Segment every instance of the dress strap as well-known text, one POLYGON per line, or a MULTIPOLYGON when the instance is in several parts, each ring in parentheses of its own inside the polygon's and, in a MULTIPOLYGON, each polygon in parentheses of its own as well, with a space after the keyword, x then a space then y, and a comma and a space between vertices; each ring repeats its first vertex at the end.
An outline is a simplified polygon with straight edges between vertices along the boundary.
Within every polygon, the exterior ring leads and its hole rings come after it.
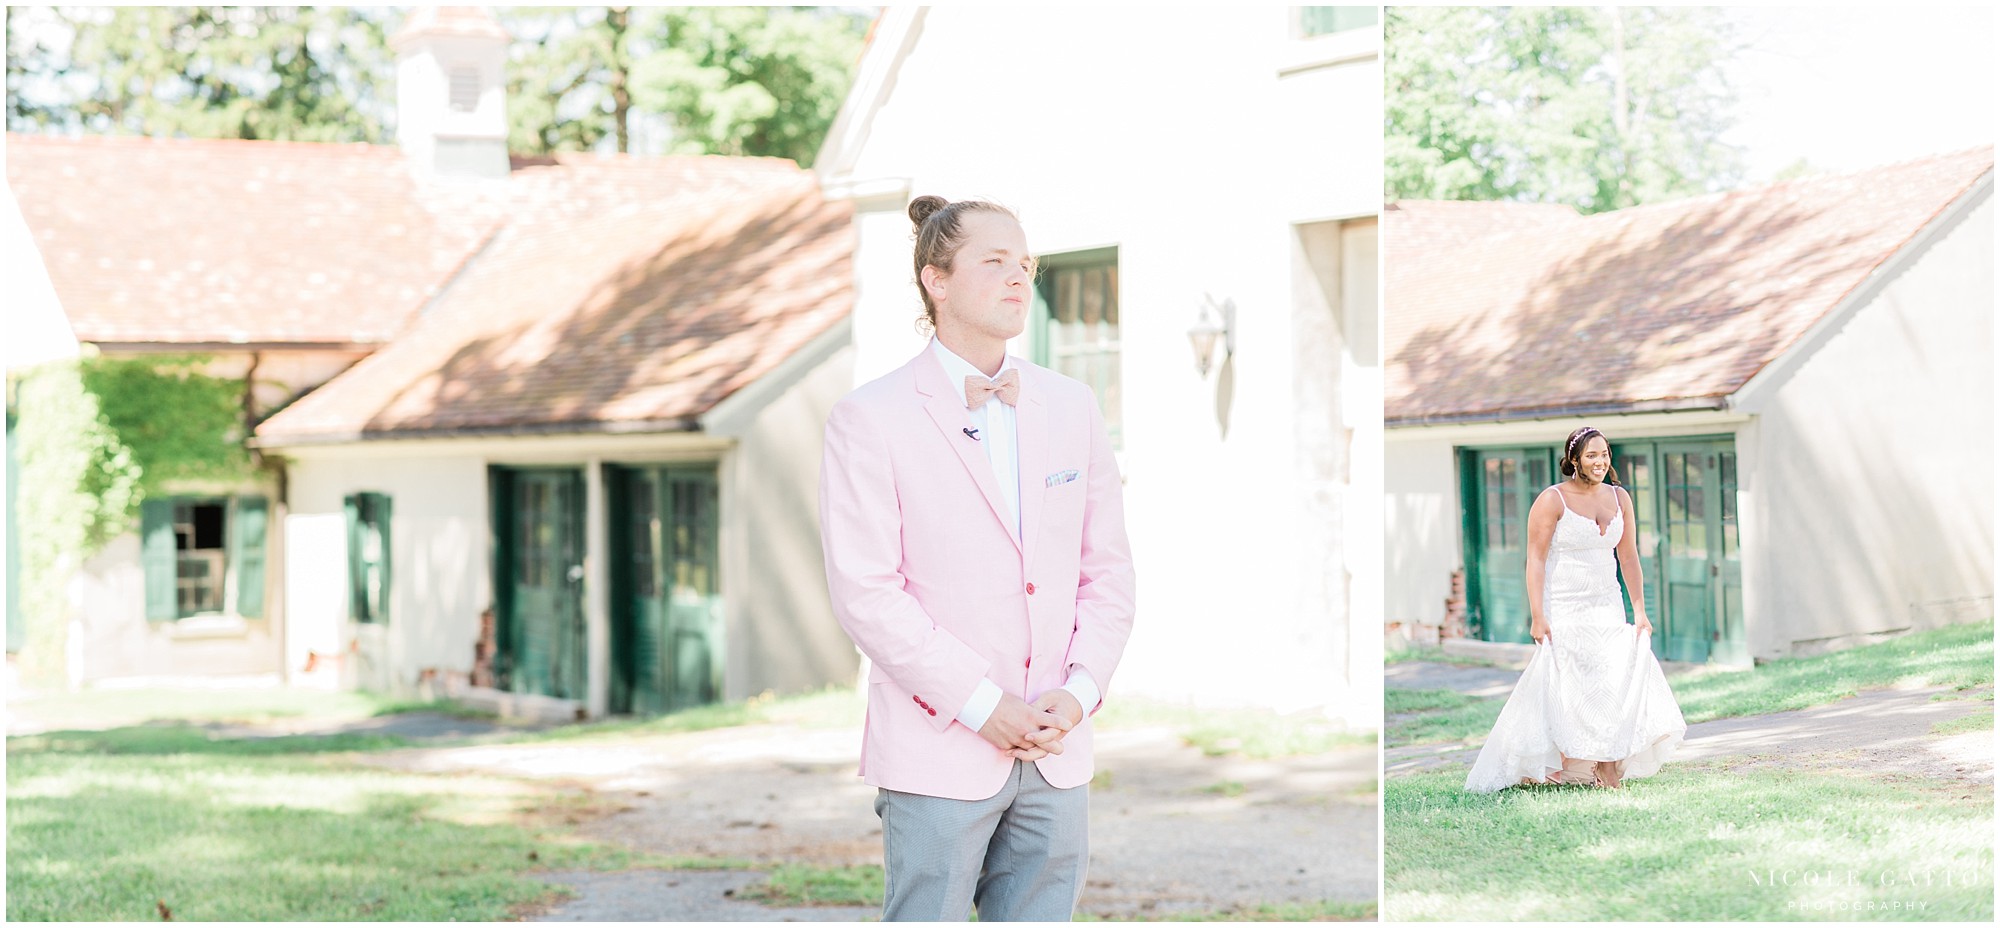
POLYGON ((1568 510, 1566 497, 1562 492, 1559 483, 1555 485, 1551 485, 1550 488, 1556 491, 1564 509, 1568 510))

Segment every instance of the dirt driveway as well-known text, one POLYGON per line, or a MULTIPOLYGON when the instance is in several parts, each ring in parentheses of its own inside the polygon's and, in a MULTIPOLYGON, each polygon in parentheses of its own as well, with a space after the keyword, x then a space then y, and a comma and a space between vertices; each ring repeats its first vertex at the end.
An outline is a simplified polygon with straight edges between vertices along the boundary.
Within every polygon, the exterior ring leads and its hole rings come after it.
MULTIPOLYGON (((1218 911, 1267 903, 1374 900, 1377 868, 1377 752, 1372 746, 1269 761, 1205 756, 1165 728, 1134 728, 1099 733, 1099 775, 1091 790, 1091 871, 1079 911, 1108 916, 1218 911)), ((364 761, 402 770, 444 773, 472 771, 583 785, 617 811, 579 823, 583 836, 666 855, 839 865, 875 864, 881 861, 879 824, 872 812, 873 791, 855 776, 859 732, 768 724, 684 734, 639 736, 617 741, 417 748, 370 754, 364 761)), ((548 920, 864 918, 874 913, 854 910, 781 911, 726 900, 725 892, 748 879, 742 876, 636 872, 625 875, 556 874, 552 878, 576 889, 576 898, 542 916, 548 920)))

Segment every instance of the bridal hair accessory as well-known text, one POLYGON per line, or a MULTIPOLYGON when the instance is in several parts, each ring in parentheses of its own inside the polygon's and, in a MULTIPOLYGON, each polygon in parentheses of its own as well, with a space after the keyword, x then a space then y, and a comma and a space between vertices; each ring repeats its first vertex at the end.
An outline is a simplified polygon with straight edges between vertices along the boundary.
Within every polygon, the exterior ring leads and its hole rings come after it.
POLYGON ((1578 441, 1585 440, 1588 436, 1601 435, 1599 431, 1591 427, 1585 427, 1581 429, 1571 438, 1565 451, 1565 458, 1567 458, 1574 449, 1578 441))

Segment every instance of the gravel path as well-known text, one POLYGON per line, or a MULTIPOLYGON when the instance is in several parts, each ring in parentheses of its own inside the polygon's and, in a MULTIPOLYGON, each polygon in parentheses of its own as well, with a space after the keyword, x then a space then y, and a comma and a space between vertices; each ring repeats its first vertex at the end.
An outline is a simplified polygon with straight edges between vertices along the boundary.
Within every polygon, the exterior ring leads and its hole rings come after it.
POLYGON ((763 880, 765 874, 752 871, 669 871, 639 870, 622 872, 554 871, 534 875, 536 879, 572 888, 573 898, 525 920, 561 922, 652 921, 868 921, 877 919, 880 909, 839 906, 809 907, 770 907, 731 898, 732 893, 763 880))
MULTIPOLYGON (((1374 899, 1376 879, 1376 750, 1366 747, 1271 761, 1207 757, 1165 729, 1142 728, 1099 733, 1099 775, 1091 795, 1091 871, 1079 910, 1102 915, 1161 915, 1271 903, 1374 899)), ((880 863, 880 826, 872 811, 873 790, 855 777, 859 732, 762 725, 612 742, 419 748, 369 754, 366 761, 403 770, 445 773, 469 771, 584 784, 618 809, 577 826, 584 836, 658 854, 843 865, 880 863)), ((580 896, 544 916, 556 920, 611 918, 574 912, 653 912, 663 919, 782 919, 777 910, 731 902, 720 895, 732 882, 701 883, 675 872, 682 886, 666 886, 659 872, 636 871, 621 882, 558 876, 556 881, 577 887, 580 896)))

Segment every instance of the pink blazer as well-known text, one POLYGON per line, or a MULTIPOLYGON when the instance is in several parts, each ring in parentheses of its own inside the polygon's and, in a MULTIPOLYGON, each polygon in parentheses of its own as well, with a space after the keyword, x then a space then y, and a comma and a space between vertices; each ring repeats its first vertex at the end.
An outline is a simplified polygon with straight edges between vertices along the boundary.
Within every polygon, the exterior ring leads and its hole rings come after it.
MULTIPOLYGON (((988 799, 1001 789, 1014 761, 954 718, 983 677, 1026 701, 1063 684, 1071 663, 1082 664, 1105 694, 1121 657, 1135 612, 1135 581, 1123 516, 1121 480, 1094 394, 1078 381, 1016 359, 1022 377, 1016 410, 1022 537, 1016 538, 983 447, 961 431, 972 426, 962 396, 928 346, 905 366, 852 392, 833 407, 826 426, 820 500, 823 547, 833 612, 871 664, 861 771, 867 784, 898 791, 965 800, 988 799)), ((1083 785, 1093 776, 1091 706, 1081 724, 1064 739, 1064 752, 1036 762, 1044 778, 1059 789, 1083 785)))

